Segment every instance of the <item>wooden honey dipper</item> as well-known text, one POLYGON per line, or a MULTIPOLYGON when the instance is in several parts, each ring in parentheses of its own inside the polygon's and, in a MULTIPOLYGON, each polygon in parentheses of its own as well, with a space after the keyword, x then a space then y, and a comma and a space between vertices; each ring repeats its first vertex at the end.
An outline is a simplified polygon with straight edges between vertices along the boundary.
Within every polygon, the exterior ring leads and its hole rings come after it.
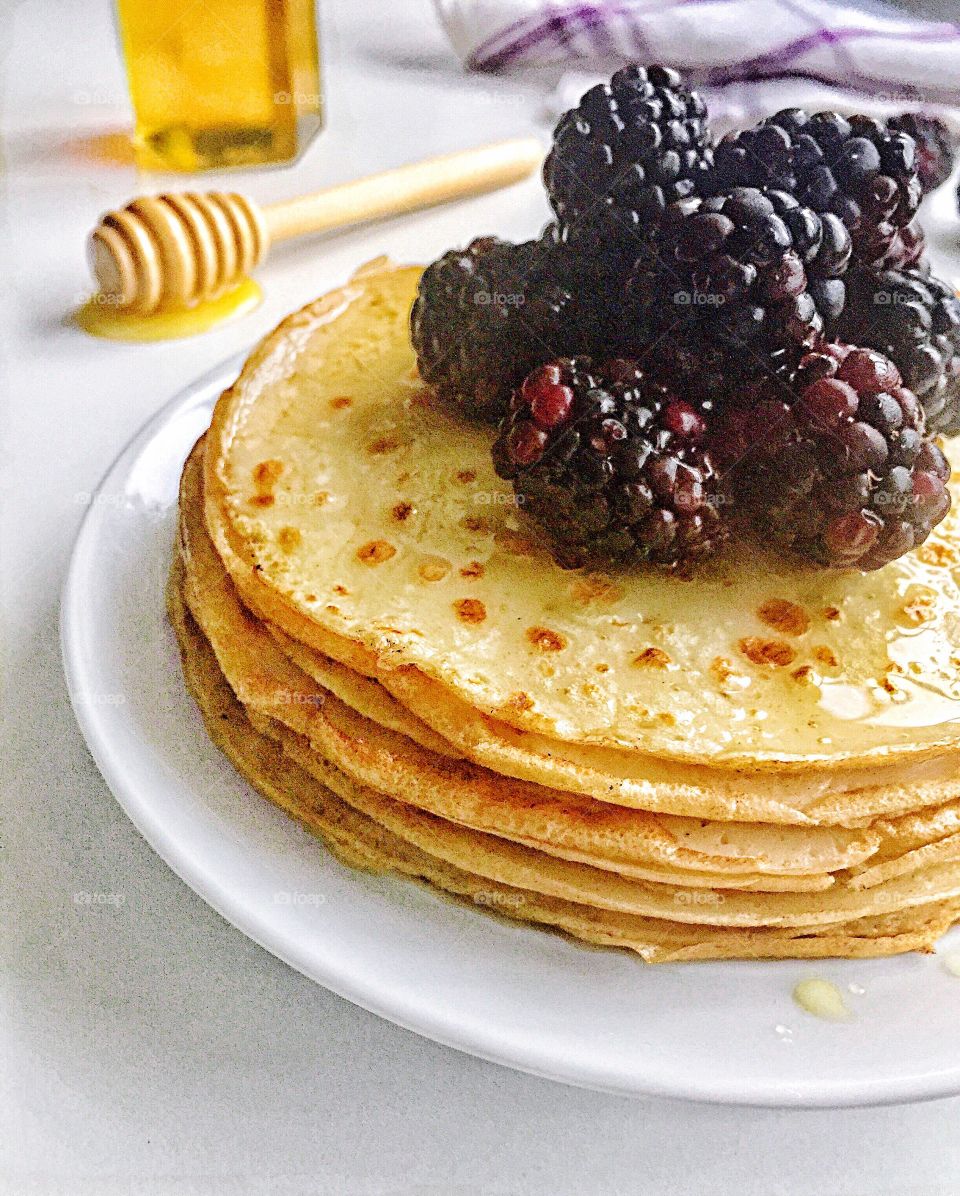
POLYGON ((527 177, 542 162, 542 148, 535 138, 518 138, 418 162, 308 195, 262 207, 248 197, 234 193, 167 193, 137 198, 118 211, 106 213, 91 234, 88 245, 90 265, 101 295, 109 298, 114 307, 138 316, 190 307, 220 295, 243 280, 265 258, 273 242, 406 212, 502 187, 527 177))

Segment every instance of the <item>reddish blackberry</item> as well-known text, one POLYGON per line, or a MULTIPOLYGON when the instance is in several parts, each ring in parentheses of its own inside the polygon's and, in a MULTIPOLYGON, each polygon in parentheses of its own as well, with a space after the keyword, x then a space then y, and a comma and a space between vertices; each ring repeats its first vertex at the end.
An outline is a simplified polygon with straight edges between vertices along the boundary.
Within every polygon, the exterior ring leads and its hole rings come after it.
POLYGON ((848 279, 849 303, 833 330, 837 339, 873 348, 893 359, 902 375, 906 386, 916 393, 924 409, 928 430, 952 435, 960 432, 960 300, 951 286, 922 270, 889 270, 878 274, 867 271, 855 271, 848 279))
POLYGON ((573 291, 564 282, 552 242, 531 241, 516 245, 491 237, 475 239, 465 250, 448 252, 424 271, 411 314, 411 333, 421 375, 445 401, 471 415, 496 423, 506 410, 512 390, 535 364, 563 349, 579 351, 578 337, 590 321, 579 321, 573 291))
POLYGON ((855 260, 864 265, 901 265, 891 257, 899 229, 905 228, 916 213, 922 194, 917 170, 916 145, 912 137, 868 116, 845 117, 829 111, 811 115, 799 109, 786 109, 751 129, 727 135, 716 145, 710 190, 721 193, 738 186, 766 187, 789 192, 814 211, 838 215, 852 234, 855 260))
POLYGON ((632 65, 615 72, 609 84, 596 86, 585 93, 577 107, 564 114, 554 132, 553 147, 544 165, 543 179, 552 206, 572 241, 604 249, 604 253, 629 253, 638 240, 642 240, 671 202, 696 193, 712 162, 706 127, 706 108, 699 94, 685 87, 678 72, 665 67, 632 65))
POLYGON ((901 114, 888 120, 888 127, 896 131, 906 133, 915 140, 917 148, 917 165, 921 186, 925 195, 942 185, 952 173, 958 140, 942 118, 921 112, 914 111, 901 114))
POLYGON ((950 509, 949 466, 936 444, 925 436, 922 408, 912 392, 903 387, 899 371, 889 359, 874 351, 831 343, 804 358, 794 379, 794 398, 786 399, 771 392, 766 400, 728 409, 720 420, 710 446, 723 476, 756 534, 821 566, 869 571, 881 567, 922 543, 950 509))
POLYGON ((515 394, 492 451, 497 474, 511 481, 524 513, 546 534, 556 561, 566 569, 593 563, 649 563, 672 566, 711 554, 725 538, 720 493, 709 455, 704 448, 710 408, 697 409, 663 386, 650 382, 637 362, 618 358, 598 366, 584 358, 556 360, 531 372, 515 394))
POLYGON ((843 276, 850 254, 850 238, 842 222, 833 215, 818 216, 787 193, 742 187, 706 200, 685 200, 670 206, 651 242, 650 251, 640 260, 630 288, 639 311, 653 325, 666 329, 681 325, 750 349, 771 358, 814 343, 822 332, 824 319, 838 319, 845 303, 843 276))

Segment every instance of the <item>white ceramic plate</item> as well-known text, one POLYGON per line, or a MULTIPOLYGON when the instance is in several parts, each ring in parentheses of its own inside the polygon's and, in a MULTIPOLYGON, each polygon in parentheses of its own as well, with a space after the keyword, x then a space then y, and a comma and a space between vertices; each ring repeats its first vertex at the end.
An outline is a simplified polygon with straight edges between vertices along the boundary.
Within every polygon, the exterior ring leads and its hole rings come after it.
POLYGON ((211 406, 239 368, 233 360, 199 381, 156 416, 119 457, 93 499, 80 533, 62 599, 62 634, 65 668, 75 712, 95 759, 117 799, 151 845, 188 884, 234 925, 295 968, 353 1002, 426 1036, 491 1060, 565 1082, 627 1094, 651 1094, 722 1102, 806 1106, 881 1103, 960 1093, 960 982, 936 955, 861 962, 692 964, 647 967, 625 953, 584 948, 558 936, 493 919, 400 879, 378 878, 344 869, 318 843, 254 793, 210 743, 182 681, 174 638, 165 620, 163 594, 173 538, 178 476, 189 449, 208 423, 211 406), (829 978, 843 990, 853 1017, 841 1024, 818 1020, 793 1005, 790 992, 799 978, 829 978))

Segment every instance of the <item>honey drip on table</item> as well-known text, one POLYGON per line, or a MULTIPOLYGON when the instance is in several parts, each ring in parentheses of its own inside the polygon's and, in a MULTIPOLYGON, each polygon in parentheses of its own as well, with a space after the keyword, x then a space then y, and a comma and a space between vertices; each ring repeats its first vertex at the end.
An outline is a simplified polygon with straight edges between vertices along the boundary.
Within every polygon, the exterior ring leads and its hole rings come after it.
POLYGON ((150 315, 141 315, 123 310, 111 304, 108 296, 95 296, 76 312, 75 321, 80 328, 91 335, 107 339, 137 342, 150 342, 194 336, 247 314, 259 305, 263 297, 262 288, 251 278, 245 278, 235 287, 214 299, 202 302, 192 307, 159 311, 150 315))

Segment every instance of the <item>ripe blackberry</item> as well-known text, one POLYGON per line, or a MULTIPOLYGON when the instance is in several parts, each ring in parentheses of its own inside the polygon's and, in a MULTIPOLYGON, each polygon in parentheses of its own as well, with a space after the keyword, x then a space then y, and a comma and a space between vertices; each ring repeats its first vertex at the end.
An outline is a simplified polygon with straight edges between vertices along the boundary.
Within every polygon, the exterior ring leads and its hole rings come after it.
POLYGON ((705 200, 692 199, 673 204, 665 215, 631 283, 631 292, 644 319, 665 329, 685 326, 772 358, 814 343, 822 332, 824 319, 837 320, 846 299, 843 278, 851 250, 850 237, 840 219, 830 214, 818 216, 787 193, 742 187, 705 200))
POLYGON ((543 179, 551 204, 572 242, 607 253, 626 256, 657 222, 669 203, 696 193, 712 162, 706 127, 706 106, 698 94, 684 86, 680 74, 667 67, 630 65, 616 72, 608 84, 595 86, 584 94, 578 106, 564 114, 555 129, 553 147, 544 164, 543 179))
POLYGON ((866 116, 845 117, 829 111, 811 115, 799 109, 785 109, 752 129, 727 135, 715 146, 711 190, 722 193, 736 186, 766 187, 789 192, 814 211, 838 215, 853 236, 854 258, 860 265, 901 265, 893 256, 898 232, 909 224, 918 208, 922 193, 917 170, 916 144, 909 134, 889 128, 882 122, 866 116))
POLYGON ((719 422, 710 449, 754 533, 821 566, 867 571, 879 568, 922 543, 950 509, 949 466, 937 445, 925 436, 922 408, 913 393, 904 387, 898 370, 890 360, 875 351, 830 343, 803 359, 795 376, 793 398, 770 392, 766 400, 728 409, 719 422))
POLYGON ((546 534, 556 561, 565 569, 596 563, 677 565, 711 554, 726 537, 719 490, 709 454, 704 450, 710 407, 698 409, 662 385, 651 382, 637 362, 618 358, 599 365, 583 357, 557 360, 532 371, 517 390, 492 451, 498 475, 511 481, 524 513, 546 534))
POLYGON ((507 408, 512 390, 535 364, 563 349, 580 350, 579 337, 590 321, 580 321, 573 291, 566 283, 554 243, 531 241, 516 245, 491 237, 475 239, 465 250, 451 250, 424 270, 411 314, 411 333, 421 376, 445 402, 469 414, 496 424, 507 408))
POLYGON ((833 330, 837 339, 875 349, 892 359, 902 374, 905 385, 917 395, 924 409, 928 431, 952 435, 960 432, 960 299, 949 285, 926 272, 915 270, 890 270, 879 273, 856 271, 848 279, 849 303, 833 330))
POLYGON ((925 195, 942 185, 953 172, 957 142, 955 135, 941 118, 921 112, 914 111, 901 114, 888 120, 888 127, 913 137, 917 147, 917 166, 922 189, 925 195))

